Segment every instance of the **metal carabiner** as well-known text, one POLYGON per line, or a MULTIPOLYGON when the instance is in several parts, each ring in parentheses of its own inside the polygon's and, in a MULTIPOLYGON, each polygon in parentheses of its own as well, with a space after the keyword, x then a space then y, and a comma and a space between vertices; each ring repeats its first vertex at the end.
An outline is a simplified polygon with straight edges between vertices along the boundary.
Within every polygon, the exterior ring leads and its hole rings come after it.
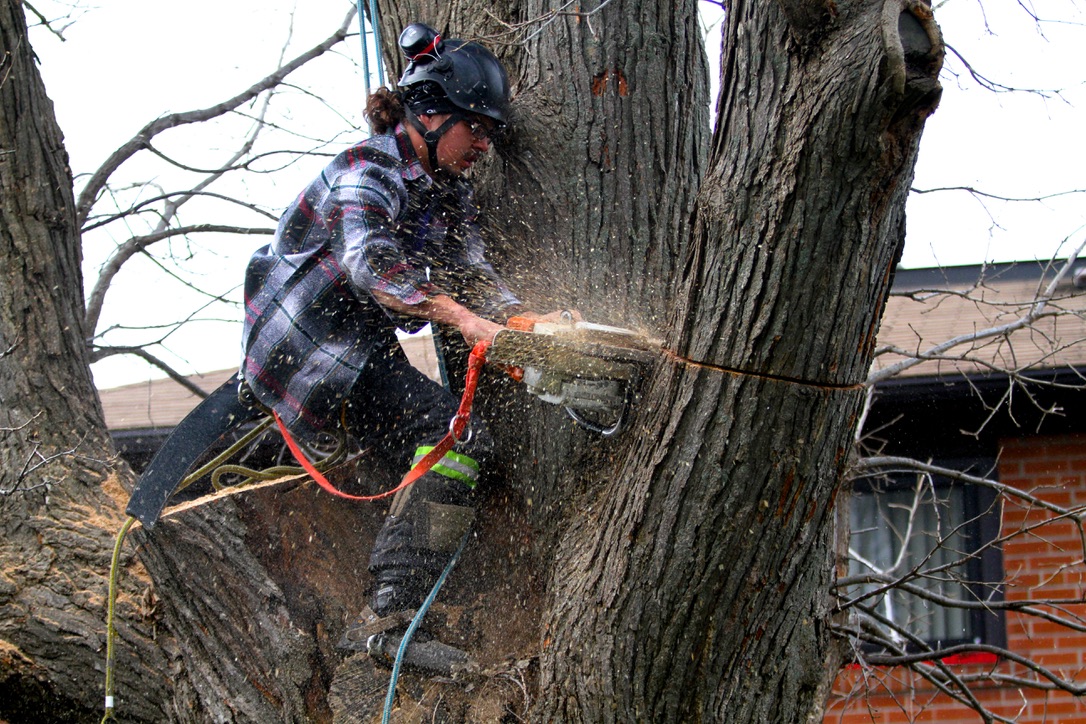
POLYGON ((456 430, 456 422, 461 419, 461 415, 454 415, 450 420, 448 429, 449 433, 456 444, 467 444, 473 439, 474 433, 474 429, 471 425, 469 416, 465 425, 465 431, 466 435, 463 437, 458 437, 456 430))

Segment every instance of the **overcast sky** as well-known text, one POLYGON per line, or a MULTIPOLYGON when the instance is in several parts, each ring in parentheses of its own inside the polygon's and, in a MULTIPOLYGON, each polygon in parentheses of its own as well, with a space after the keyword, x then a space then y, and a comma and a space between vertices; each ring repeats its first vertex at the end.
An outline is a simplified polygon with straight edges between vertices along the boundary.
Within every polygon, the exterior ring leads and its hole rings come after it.
MULTIPOLYGON (((143 125, 163 113, 205 107, 233 95, 275 67, 289 33, 290 57, 329 35, 351 7, 347 1, 307 2, 291 19, 294 3, 277 0, 189 0, 179 4, 140 0, 101 0, 64 31, 65 42, 39 29, 31 37, 65 137, 75 173, 88 173, 143 125)), ((936 16, 948 41, 976 70, 998 84, 1062 93, 996 93, 980 89, 958 58, 948 55, 942 105, 926 126, 914 186, 919 189, 967 185, 998 196, 1026 198, 1086 188, 1086 145, 1083 141, 1086 65, 1084 16, 1071 0, 1053 0, 1044 9, 1063 21, 1034 24, 1014 0, 949 0, 937 5, 936 16)), ((1072 242, 1081 242, 1086 221, 1086 198, 1081 194, 1050 198, 1044 202, 981 201, 963 192, 914 195, 909 202, 907 243, 903 265, 912 267, 1051 258, 1067 254, 1072 242)), ((359 41, 355 36, 340 46, 340 53, 326 68, 321 93, 337 97, 343 116, 324 113, 317 132, 329 139, 360 124, 362 81, 358 71, 359 41)), ((228 329, 223 340, 174 340, 174 346, 186 348, 184 372, 227 367, 237 362, 237 331, 228 329)), ((249 252, 267 238, 216 249, 216 270, 240 281, 249 252)), ((119 286, 111 303, 127 310, 143 305, 152 316, 158 291, 148 291, 134 278, 119 286)), ((100 387, 146 378, 143 367, 108 363, 94 367, 100 387)), ((283 207, 322 164, 316 160, 312 167, 289 168, 277 174, 283 207)), ((87 277, 93 275, 105 252, 87 249, 87 277)), ((710 46, 718 44, 718 25, 710 33, 710 46)), ((306 98, 298 95, 297 113, 304 113, 306 98)), ((341 145, 359 137, 350 134, 334 140, 341 145)), ((703 3, 710 24, 714 7, 703 3)), ((35 4, 44 11, 62 7, 35 4)))

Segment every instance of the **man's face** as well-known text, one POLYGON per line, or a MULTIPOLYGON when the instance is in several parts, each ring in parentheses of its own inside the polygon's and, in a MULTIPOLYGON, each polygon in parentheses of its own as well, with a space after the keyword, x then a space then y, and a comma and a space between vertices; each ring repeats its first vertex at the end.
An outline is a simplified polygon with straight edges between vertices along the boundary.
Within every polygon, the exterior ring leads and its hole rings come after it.
MULTIPOLYGON (((439 166, 444 172, 457 176, 463 175, 472 165, 486 154, 490 147, 489 135, 494 129, 495 124, 493 120, 479 116, 467 116, 449 129, 440 139, 437 149, 439 166)), ((437 127, 447 119, 446 115, 433 116, 437 127)))

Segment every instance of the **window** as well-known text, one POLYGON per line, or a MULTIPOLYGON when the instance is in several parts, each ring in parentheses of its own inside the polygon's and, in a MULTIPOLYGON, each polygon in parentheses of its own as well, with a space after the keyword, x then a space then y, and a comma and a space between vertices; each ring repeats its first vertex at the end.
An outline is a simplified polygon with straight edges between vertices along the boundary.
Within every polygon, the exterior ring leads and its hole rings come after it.
MULTIPOLYGON (((1001 644, 1006 640, 1002 614, 980 606, 958 606, 954 602, 972 603, 1002 600, 1002 554, 992 542, 998 537, 1000 518, 996 494, 989 489, 936 476, 898 470, 855 482, 850 512, 849 577, 870 576, 872 580, 847 587, 846 596, 851 599, 873 592, 878 592, 863 601, 878 627, 894 646, 916 651, 924 647, 909 639, 911 635, 935 649, 965 643, 1001 644), (886 587, 885 581, 902 579, 915 591, 886 587)), ((993 468, 992 461, 943 461, 937 465, 984 476, 993 468)))

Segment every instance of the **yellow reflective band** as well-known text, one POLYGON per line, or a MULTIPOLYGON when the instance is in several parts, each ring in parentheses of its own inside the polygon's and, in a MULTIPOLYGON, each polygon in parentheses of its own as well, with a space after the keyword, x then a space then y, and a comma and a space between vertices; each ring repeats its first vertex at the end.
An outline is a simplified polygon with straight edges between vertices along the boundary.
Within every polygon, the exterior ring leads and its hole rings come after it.
MULTIPOLYGON (((469 487, 474 488, 478 479, 480 466, 477 461, 463 454, 450 451, 443 456, 441 460, 431 468, 432 471, 447 477, 463 482, 469 487)), ((413 463, 413 467, 419 463, 427 454, 433 450, 434 446, 421 446, 417 448, 413 463)))

